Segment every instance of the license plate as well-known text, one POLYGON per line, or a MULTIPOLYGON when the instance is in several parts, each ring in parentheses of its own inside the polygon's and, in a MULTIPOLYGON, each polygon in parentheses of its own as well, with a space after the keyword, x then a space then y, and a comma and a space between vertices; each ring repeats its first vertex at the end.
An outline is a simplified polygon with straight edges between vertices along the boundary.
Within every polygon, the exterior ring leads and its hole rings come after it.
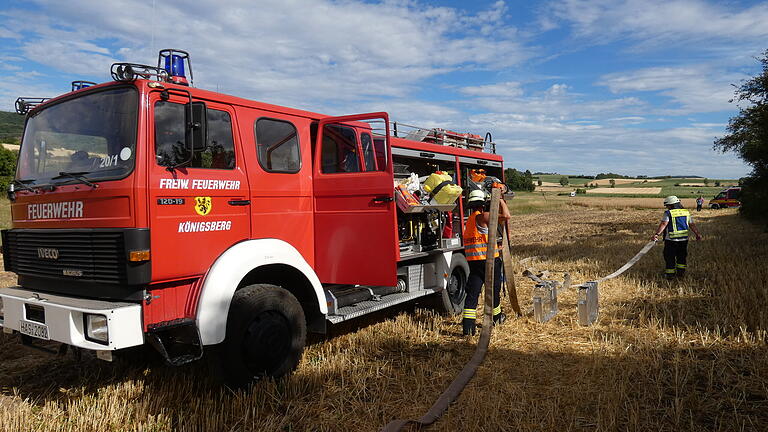
POLYGON ((46 340, 50 339, 47 325, 25 321, 21 319, 20 323, 19 328, 20 333, 37 338, 46 340))

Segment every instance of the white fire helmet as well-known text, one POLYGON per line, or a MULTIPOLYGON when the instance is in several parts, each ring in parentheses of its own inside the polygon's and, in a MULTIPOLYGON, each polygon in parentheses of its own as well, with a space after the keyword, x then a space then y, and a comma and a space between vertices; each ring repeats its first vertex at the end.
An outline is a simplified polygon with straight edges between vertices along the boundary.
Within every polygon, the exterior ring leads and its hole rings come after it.
POLYGON ((487 194, 485 191, 481 190, 472 190, 469 195, 467 201, 468 203, 479 202, 483 202, 487 200, 487 194))
POLYGON ((676 196, 667 196, 664 201, 664 205, 672 205, 676 204, 680 202, 680 199, 676 196))

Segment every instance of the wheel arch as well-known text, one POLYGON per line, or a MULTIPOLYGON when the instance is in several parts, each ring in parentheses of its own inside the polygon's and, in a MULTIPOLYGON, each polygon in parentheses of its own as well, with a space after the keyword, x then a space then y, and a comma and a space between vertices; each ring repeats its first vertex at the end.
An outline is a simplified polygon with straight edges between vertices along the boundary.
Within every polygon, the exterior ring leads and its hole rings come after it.
POLYGON ((277 239, 257 239, 243 241, 229 248, 216 259, 205 278, 198 303, 197 323, 203 345, 211 345, 221 343, 225 339, 227 321, 232 298, 237 289, 256 283, 267 283, 281 286, 296 296, 305 311, 308 329, 319 330, 324 326, 327 307, 324 291, 316 274, 297 249, 285 241, 277 239), (295 282, 297 286, 285 286, 295 282))
POLYGON ((252 270, 241 280, 237 288, 238 290, 246 286, 254 284, 269 284, 279 286, 293 294, 299 302, 304 312, 308 331, 318 333, 325 333, 325 313, 321 312, 319 302, 312 284, 306 275, 293 266, 282 263, 264 264, 252 270))

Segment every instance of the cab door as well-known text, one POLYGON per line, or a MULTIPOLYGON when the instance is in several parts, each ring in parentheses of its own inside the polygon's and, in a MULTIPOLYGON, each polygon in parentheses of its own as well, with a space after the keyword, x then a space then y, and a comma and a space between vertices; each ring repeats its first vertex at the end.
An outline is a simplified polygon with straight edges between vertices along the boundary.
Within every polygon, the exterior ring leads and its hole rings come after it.
POLYGON ((250 207, 248 182, 237 131, 234 110, 228 105, 207 102, 208 147, 205 151, 196 154, 189 160, 189 154, 179 150, 178 143, 183 143, 185 130, 183 104, 189 99, 172 97, 168 100, 152 99, 151 131, 153 147, 150 151, 148 186, 153 281, 192 277, 204 274, 219 255, 232 245, 250 236, 250 207), (186 162, 175 168, 168 167, 174 158, 186 162))
POLYGON ((319 122, 314 152, 314 175, 315 269, 322 283, 373 285, 378 286, 394 286, 396 282, 397 239, 391 150, 389 141, 388 116, 385 112, 326 118, 319 122), (369 130, 360 123, 353 126, 350 122, 383 118, 386 132, 385 147, 386 157, 382 164, 373 154, 369 130))

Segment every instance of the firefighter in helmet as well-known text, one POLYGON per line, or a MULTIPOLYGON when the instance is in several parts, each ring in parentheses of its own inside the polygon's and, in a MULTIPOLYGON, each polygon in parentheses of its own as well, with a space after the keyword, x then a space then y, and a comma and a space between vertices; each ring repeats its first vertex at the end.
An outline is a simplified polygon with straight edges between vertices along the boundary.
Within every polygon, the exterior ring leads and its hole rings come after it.
POLYGON ((679 198, 676 196, 669 196, 664 199, 664 204, 667 209, 664 213, 661 222, 656 230, 652 240, 656 241, 663 232, 664 234, 664 250, 663 254, 665 261, 665 278, 670 279, 676 277, 683 277, 687 268, 687 251, 689 231, 693 231, 697 241, 702 238, 697 228, 689 211, 683 208, 679 198))
MULTIPOLYGON (((470 210, 470 215, 466 223, 464 234, 465 252, 470 271, 466 288, 467 295, 464 306, 462 325, 464 335, 474 335, 476 331, 476 312, 481 288, 485 280, 485 265, 487 249, 489 238, 496 240, 496 233, 489 236, 488 227, 490 216, 490 203, 488 193, 482 190, 474 190, 468 195, 467 206, 470 210)), ((500 299, 500 294, 502 278, 502 262, 500 256, 499 248, 497 248, 494 256, 493 319, 494 324, 501 324, 507 317, 501 312, 500 299)), ((499 224, 504 223, 512 217, 504 200, 499 201, 499 224)))

